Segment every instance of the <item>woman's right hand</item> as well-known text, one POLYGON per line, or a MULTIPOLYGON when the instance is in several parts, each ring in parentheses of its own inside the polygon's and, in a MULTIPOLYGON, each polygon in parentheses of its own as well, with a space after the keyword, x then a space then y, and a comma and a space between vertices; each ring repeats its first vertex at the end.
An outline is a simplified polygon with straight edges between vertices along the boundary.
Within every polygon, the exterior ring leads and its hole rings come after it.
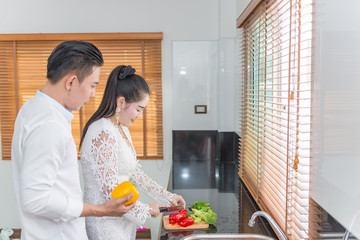
POLYGON ((165 205, 162 205, 156 202, 152 202, 154 203, 149 204, 150 209, 149 212, 152 218, 156 218, 160 213, 160 212, 159 208, 161 207, 165 207, 165 205))

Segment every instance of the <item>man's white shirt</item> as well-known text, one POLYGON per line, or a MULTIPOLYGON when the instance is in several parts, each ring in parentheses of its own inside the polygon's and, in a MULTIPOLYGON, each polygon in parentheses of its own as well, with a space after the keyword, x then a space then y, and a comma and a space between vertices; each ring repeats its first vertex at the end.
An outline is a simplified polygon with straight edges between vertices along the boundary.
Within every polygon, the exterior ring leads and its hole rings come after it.
POLYGON ((22 239, 28 240, 35 239, 55 240, 60 239, 87 239, 85 228, 85 219, 79 217, 83 209, 82 192, 80 184, 76 146, 71 131, 71 122, 73 114, 56 101, 38 90, 37 94, 23 105, 18 114, 15 124, 11 153, 15 194, 22 228, 22 239))

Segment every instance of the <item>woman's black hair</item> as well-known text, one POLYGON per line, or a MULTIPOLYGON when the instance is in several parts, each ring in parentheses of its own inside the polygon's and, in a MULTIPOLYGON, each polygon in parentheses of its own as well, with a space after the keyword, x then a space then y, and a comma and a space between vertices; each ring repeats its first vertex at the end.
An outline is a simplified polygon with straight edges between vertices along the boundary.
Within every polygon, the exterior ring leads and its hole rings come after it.
POLYGON ((120 97, 124 97, 127 104, 139 101, 143 99, 146 94, 150 95, 150 90, 148 85, 144 79, 140 76, 134 73, 136 70, 129 65, 129 66, 120 65, 113 69, 108 78, 102 100, 99 107, 86 124, 83 131, 81 139, 79 148, 81 148, 82 143, 89 127, 92 123, 102 118, 109 118, 114 116, 117 106, 116 100, 120 97))
POLYGON ((50 82, 55 84, 62 78, 68 74, 72 73, 76 74, 80 83, 88 76, 92 74, 94 65, 100 67, 103 63, 103 57, 101 52, 96 46, 89 42, 81 41, 75 41, 65 41, 59 44, 52 52, 48 59, 47 68, 47 78, 50 82))

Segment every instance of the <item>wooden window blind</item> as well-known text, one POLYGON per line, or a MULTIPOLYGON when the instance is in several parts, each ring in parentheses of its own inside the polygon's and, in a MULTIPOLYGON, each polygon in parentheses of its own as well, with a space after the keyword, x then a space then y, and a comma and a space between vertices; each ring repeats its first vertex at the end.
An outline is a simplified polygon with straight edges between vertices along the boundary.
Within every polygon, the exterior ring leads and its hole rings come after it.
POLYGON ((101 101, 108 76, 113 68, 119 65, 131 65, 136 69, 136 73, 144 77, 150 86, 151 94, 148 105, 144 111, 141 119, 139 119, 129 128, 137 155, 138 159, 163 159, 162 97, 161 60, 161 47, 162 33, 107 33, 87 34, 0 34, 0 116, 2 160, 11 160, 11 142, 16 115, 23 103, 36 94, 37 89, 42 88, 46 81, 47 59, 55 47, 61 42, 67 40, 83 40, 91 42, 99 48, 104 58, 104 64, 101 69, 100 82, 96 89, 96 95, 78 111, 73 111, 72 131, 75 141, 78 146, 83 128, 90 117, 95 112, 101 101))
POLYGON ((312 54, 312 0, 271 0, 267 1, 254 1, 253 8, 245 11, 248 16, 240 16, 237 22, 239 38, 241 96, 239 125, 241 137, 241 143, 239 155, 239 174, 261 209, 269 213, 282 229, 289 239, 310 239, 309 233, 310 147, 311 121, 312 54))

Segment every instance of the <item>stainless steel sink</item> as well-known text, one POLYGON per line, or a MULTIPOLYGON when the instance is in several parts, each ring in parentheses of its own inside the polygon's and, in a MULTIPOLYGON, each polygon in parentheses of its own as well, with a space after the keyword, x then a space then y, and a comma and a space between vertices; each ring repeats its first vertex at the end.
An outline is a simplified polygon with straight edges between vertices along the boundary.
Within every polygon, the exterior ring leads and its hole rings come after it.
POLYGON ((234 240, 238 239, 242 239, 255 240, 259 239, 266 240, 276 240, 273 238, 268 236, 256 234, 236 233, 231 233, 227 234, 223 233, 217 233, 215 234, 195 234, 191 235, 181 238, 181 240, 204 239, 202 240, 211 239, 234 239, 234 240))

